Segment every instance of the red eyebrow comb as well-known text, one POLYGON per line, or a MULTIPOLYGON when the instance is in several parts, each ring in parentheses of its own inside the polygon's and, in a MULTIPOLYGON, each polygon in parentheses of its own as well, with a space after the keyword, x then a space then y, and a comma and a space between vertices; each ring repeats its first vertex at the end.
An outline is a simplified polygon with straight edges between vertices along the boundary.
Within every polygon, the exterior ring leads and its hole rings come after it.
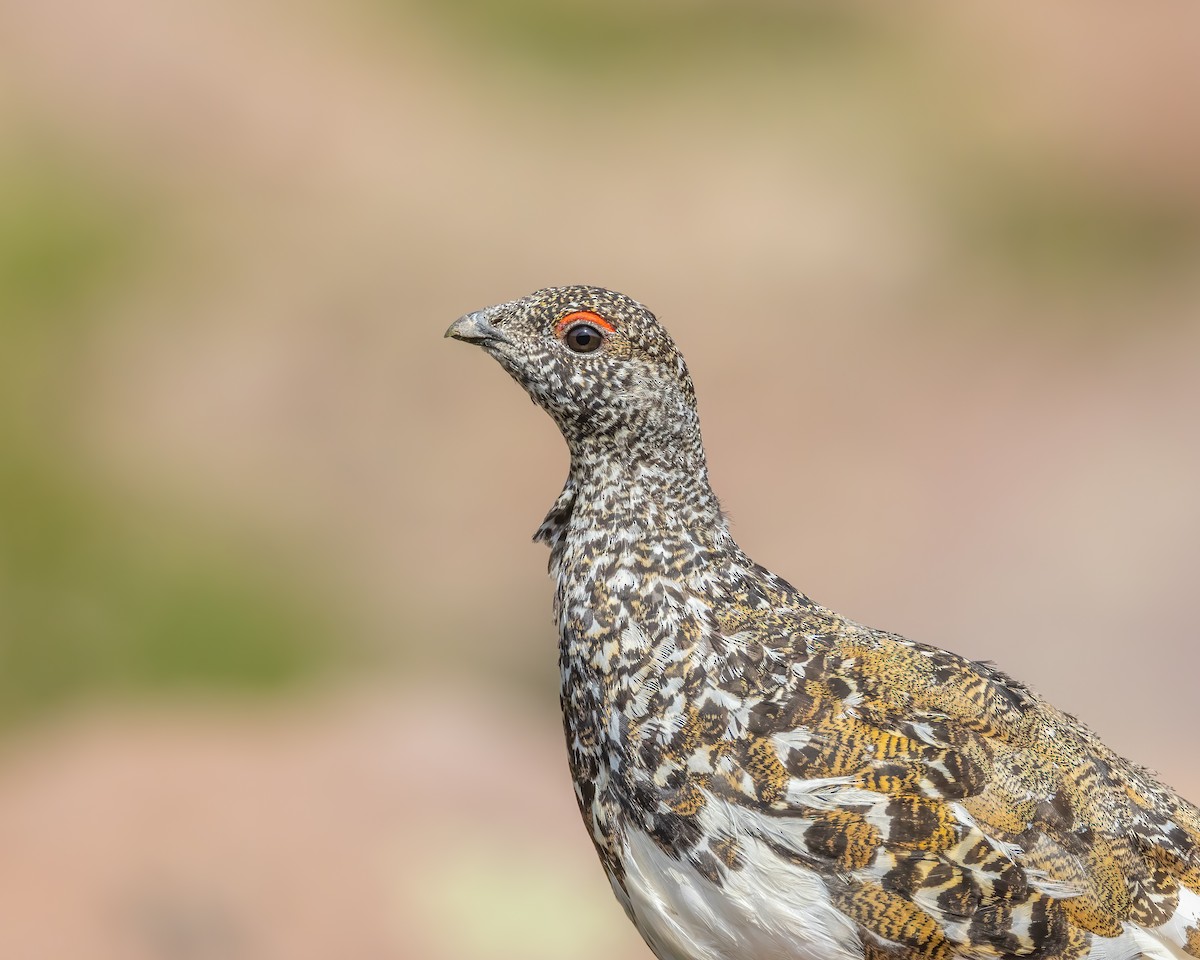
POLYGON ((598 314, 591 311, 575 311, 561 318, 556 325, 556 333, 561 334, 569 325, 582 321, 592 324, 610 333, 616 332, 614 326, 598 314))

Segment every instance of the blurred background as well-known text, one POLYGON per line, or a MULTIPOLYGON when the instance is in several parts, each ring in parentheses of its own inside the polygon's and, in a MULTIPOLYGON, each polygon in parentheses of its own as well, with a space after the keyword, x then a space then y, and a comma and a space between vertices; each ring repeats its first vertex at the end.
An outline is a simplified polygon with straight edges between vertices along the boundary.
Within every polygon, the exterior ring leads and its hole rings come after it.
POLYGON ((574 807, 561 740, 546 551, 529 540, 566 473, 566 452, 552 425, 486 356, 441 337, 458 314, 556 283, 601 283, 651 305, 684 347, 699 389, 713 476, 744 548, 822 602, 859 620, 1001 664, 1197 800, 1200 651, 1194 610, 1200 539, 1200 7, 1044 4, 878 6, 853 0, 719 2, 534 0, 207 1, 6 0, 0 4, 0 856, 0 956, 93 958, 648 958, 611 896, 574 807))

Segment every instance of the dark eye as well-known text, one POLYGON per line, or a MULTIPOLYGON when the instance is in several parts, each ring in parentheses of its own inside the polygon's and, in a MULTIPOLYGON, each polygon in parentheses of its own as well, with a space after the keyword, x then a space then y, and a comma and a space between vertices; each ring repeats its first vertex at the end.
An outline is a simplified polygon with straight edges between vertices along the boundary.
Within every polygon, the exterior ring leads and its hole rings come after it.
POLYGON ((595 326, 585 323, 580 323, 570 328, 564 335, 565 342, 572 351, 580 353, 589 353, 595 351, 600 345, 602 341, 601 331, 595 326))

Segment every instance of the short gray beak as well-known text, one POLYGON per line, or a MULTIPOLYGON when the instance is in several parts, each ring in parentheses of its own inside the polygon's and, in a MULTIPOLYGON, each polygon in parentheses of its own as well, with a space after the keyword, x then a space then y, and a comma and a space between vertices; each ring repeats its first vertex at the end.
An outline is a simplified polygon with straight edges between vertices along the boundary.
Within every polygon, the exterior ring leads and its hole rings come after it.
POLYGON ((503 311, 503 305, 490 307, 464 315, 450 325, 446 332, 445 337, 478 344, 484 344, 490 341, 509 342, 507 337, 490 322, 503 311))

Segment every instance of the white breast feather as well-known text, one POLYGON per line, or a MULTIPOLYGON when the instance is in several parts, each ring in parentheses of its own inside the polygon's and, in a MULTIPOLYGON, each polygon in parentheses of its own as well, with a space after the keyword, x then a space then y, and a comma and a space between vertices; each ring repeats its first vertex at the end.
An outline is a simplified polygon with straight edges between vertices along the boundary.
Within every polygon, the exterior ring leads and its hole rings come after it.
POLYGON ((824 884, 814 873, 780 858, 764 842, 736 827, 744 812, 712 797, 701 815, 707 822, 703 828, 737 836, 743 855, 741 869, 728 871, 723 887, 718 887, 691 866, 667 856, 647 834, 631 829, 627 837, 624 864, 628 900, 620 899, 659 960, 861 960, 862 948, 853 922, 832 907, 824 884))

